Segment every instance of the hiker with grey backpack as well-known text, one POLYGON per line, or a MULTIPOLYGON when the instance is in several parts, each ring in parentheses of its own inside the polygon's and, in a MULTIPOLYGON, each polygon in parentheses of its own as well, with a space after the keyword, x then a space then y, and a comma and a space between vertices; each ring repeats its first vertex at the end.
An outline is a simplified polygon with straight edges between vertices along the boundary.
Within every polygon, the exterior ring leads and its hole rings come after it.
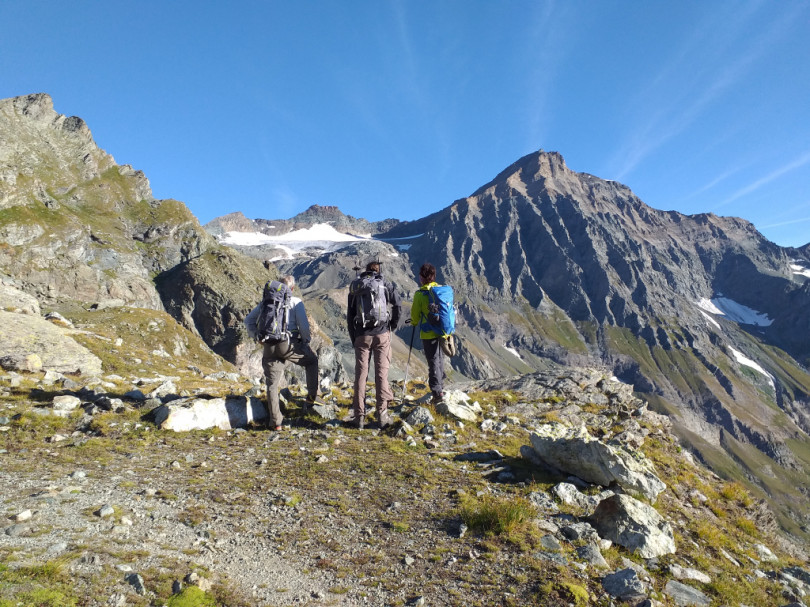
POLYGON ((355 352, 355 375, 351 425, 359 429, 364 429, 366 415, 365 402, 366 382, 369 370, 370 359, 373 355, 375 369, 376 413, 380 428, 385 428, 393 422, 388 408, 394 396, 388 381, 388 375, 391 359, 391 336, 398 326, 401 315, 401 302, 396 290, 382 277, 380 261, 372 261, 367 264, 365 269, 350 285, 348 297, 346 318, 348 330, 355 352))
POLYGON ((411 323, 414 328, 419 327, 424 351, 427 359, 432 403, 436 404, 444 400, 444 355, 451 356, 455 354, 455 343, 453 335, 455 328, 455 311, 452 287, 436 283, 436 269, 431 263, 424 263, 421 267, 419 273, 420 288, 414 294, 411 312, 411 323))
POLYGON ((244 322, 249 336, 263 344, 262 364, 266 382, 268 413, 267 428, 281 430, 283 418, 280 408, 278 388, 288 361, 305 368, 307 391, 306 403, 303 408, 305 412, 308 405, 317 404, 318 384, 318 356, 310 347, 311 336, 309 323, 304 305, 300 298, 293 296, 295 285, 294 277, 290 275, 267 283, 264 288, 262 301, 249 313, 244 322))

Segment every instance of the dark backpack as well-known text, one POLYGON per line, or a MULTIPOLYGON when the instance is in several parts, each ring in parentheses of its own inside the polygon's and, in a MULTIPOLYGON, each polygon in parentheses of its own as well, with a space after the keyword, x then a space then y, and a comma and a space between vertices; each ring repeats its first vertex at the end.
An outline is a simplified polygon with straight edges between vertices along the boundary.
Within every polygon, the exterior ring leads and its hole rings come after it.
POLYGON ((350 292, 354 295, 355 311, 355 317, 354 321, 357 326, 368 329, 380 326, 388 322, 390 318, 384 280, 381 274, 373 274, 357 278, 351 285, 350 292))
POLYGON ((271 281, 265 285, 257 327, 258 340, 262 343, 277 343, 289 340, 289 334, 287 330, 287 311, 292 293, 287 285, 278 281, 271 281))

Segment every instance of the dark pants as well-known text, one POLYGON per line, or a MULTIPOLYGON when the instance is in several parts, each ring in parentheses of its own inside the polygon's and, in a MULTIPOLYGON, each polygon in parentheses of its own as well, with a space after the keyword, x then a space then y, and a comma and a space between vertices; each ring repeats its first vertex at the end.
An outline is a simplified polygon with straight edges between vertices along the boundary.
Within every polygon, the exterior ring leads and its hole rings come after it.
POLYGON ((266 379, 269 425, 274 426, 282 425, 283 417, 280 410, 278 388, 286 365, 288 361, 305 368, 308 397, 315 399, 318 389, 318 357, 308 344, 295 341, 291 343, 283 342, 279 344, 265 344, 262 361, 262 365, 266 379))
POLYGON ((441 397, 443 394, 444 370, 444 354, 440 346, 440 338, 422 339, 423 347, 427 360, 429 375, 429 387, 434 397, 441 397))
POLYGON ((379 423, 384 426, 390 423, 390 415, 387 410, 389 402, 394 398, 388 380, 388 374, 391 358, 391 333, 387 331, 384 333, 376 335, 357 336, 354 341, 355 355, 355 375, 353 405, 353 414, 355 420, 362 418, 366 415, 365 406, 366 380, 368 376, 370 360, 373 354, 375 370, 376 406, 379 423))

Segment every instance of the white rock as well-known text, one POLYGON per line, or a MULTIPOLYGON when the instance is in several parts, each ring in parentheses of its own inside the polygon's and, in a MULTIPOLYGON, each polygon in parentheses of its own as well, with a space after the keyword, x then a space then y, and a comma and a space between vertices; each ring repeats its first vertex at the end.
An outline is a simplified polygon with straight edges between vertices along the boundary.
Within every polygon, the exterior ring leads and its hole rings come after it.
POLYGON ((31 519, 33 515, 32 511, 29 509, 20 512, 13 516, 12 519, 17 522, 23 522, 31 519))
POLYGON ((754 548, 758 556, 761 560, 770 562, 777 561, 778 557, 766 546, 762 544, 755 544, 754 548))
POLYGON ((711 577, 704 573, 695 569, 682 567, 678 565, 670 565, 669 569, 674 577, 680 580, 692 580, 707 584, 711 583, 711 577))
POLYGON ((236 397, 227 399, 222 398, 206 399, 190 397, 173 401, 157 408, 154 413, 156 423, 160 428, 179 432, 184 431, 217 428, 224 430, 247 427, 249 423, 264 420, 267 414, 263 403, 257 398, 236 397))
POLYGON ((53 409, 60 411, 72 411, 78 408, 81 404, 81 400, 75 396, 69 395, 60 395, 53 398, 53 409))

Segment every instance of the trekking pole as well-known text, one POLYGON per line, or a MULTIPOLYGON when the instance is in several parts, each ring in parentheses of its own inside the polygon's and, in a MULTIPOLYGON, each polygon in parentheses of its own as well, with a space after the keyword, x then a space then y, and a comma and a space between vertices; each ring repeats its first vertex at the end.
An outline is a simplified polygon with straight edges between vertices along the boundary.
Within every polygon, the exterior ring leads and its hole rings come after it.
MULTIPOLYGON (((406 364, 405 375, 403 385, 403 390, 402 394, 401 401, 404 405, 404 400, 407 389, 407 384, 409 364, 410 359, 412 350, 416 326, 412 326, 412 333, 410 341, 409 351, 407 360, 406 364)), ((406 319, 406 324, 412 324, 410 319, 406 319)))

